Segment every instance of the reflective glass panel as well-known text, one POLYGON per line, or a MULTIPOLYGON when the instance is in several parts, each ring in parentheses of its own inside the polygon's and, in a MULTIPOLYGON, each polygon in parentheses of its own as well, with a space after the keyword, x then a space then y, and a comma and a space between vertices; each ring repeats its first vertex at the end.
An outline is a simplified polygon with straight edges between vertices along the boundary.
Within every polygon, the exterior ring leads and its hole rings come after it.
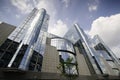
POLYGON ((106 51, 102 50, 97 50, 97 53, 98 55, 103 57, 107 60, 112 60, 112 58, 110 57, 106 51))
POLYGON ((68 58, 72 58, 72 62, 70 63, 76 63, 76 60, 74 55, 70 53, 66 52, 59 52, 59 53, 64 61, 65 62, 66 62, 68 58))
POLYGON ((74 52, 73 44, 70 42, 64 39, 52 39, 51 41, 51 45, 54 46, 59 50, 64 50, 74 52))

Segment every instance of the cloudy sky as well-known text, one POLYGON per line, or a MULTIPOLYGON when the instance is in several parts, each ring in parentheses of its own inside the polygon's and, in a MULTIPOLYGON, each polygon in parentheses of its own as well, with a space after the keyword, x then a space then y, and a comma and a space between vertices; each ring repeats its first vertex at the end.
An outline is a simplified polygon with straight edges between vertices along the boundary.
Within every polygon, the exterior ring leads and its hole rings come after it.
POLYGON ((118 57, 120 57, 120 35, 119 37, 120 31, 120 0, 0 0, 0 21, 6 22, 13 25, 17 26, 24 20, 27 15, 34 7, 41 8, 45 8, 50 16, 49 27, 48 32, 61 36, 64 35, 67 30, 71 27, 73 27, 73 24, 77 22, 88 34, 92 36, 96 34, 98 34, 103 40, 112 50, 117 56, 118 57))

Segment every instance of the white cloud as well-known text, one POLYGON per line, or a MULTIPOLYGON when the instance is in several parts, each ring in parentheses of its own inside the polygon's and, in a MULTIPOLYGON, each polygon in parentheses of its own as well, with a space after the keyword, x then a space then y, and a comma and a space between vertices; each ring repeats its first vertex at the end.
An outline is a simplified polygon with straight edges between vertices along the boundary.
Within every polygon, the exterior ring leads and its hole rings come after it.
POLYGON ((67 26, 62 20, 58 20, 56 24, 53 25, 55 26, 50 29, 51 33, 58 35, 62 37, 63 37, 68 30, 67 26))
MULTIPOLYGON (((51 1, 45 0, 41 0, 41 2, 40 0, 36 6, 38 9, 43 8, 45 8, 47 12, 50 16, 49 24, 48 31, 48 32, 52 33, 53 31, 51 30, 54 26, 56 22, 56 16, 55 18, 56 12, 55 2, 54 4, 55 0, 49 0, 51 1)), ((54 34, 55 33, 53 33, 53 34, 54 34)))
MULTIPOLYGON (((56 21, 55 19, 57 19, 55 17, 56 13, 55 0, 11 0, 12 5, 18 8, 18 9, 22 14, 26 14, 30 12, 34 7, 39 8, 37 9, 45 8, 47 12, 50 16, 49 24, 49 28, 52 28, 54 25, 56 21)), ((17 14, 16 16, 18 19, 19 15, 18 17, 19 14, 17 14)), ((48 28, 49 31, 47 31, 52 33, 48 28)))
POLYGON ((95 11, 96 11, 98 6, 96 5, 90 5, 88 8, 90 12, 95 11))
POLYGON ((38 2, 34 2, 38 4, 36 6, 39 10, 41 8, 45 8, 46 9, 48 14, 52 17, 54 17, 52 16, 56 14, 56 9, 54 4, 54 0, 49 0, 51 1, 45 0, 41 0, 37 3, 38 2))
POLYGON ((70 0, 62 0, 62 1, 65 5, 66 8, 69 6, 70 0))
POLYGON ((88 35, 89 34, 89 30, 85 30, 84 32, 88 35))
POLYGON ((30 12, 34 7, 35 7, 39 8, 37 9, 44 8, 48 11, 47 12, 51 14, 52 13, 50 12, 55 13, 55 11, 54 0, 49 0, 51 1, 45 0, 11 0, 12 5, 18 8, 19 11, 20 9, 21 13, 25 14, 30 12))
POLYGON ((32 0, 34 6, 37 5, 38 1, 36 0, 32 0))
POLYGON ((18 8, 19 11, 20 9, 21 13, 25 14, 30 12, 33 8, 33 6, 34 5, 30 4, 29 0, 11 0, 12 5, 18 8))
POLYGON ((98 34, 109 47, 113 50, 116 55, 120 57, 120 35, 119 37, 120 31, 120 14, 115 14, 117 15, 113 15, 109 17, 100 17, 97 19, 93 21, 91 29, 89 33, 89 34, 93 36, 93 35, 98 34))
MULTIPOLYGON (((67 30, 67 25, 61 20, 56 21, 56 17, 55 17, 57 10, 56 12, 55 0, 11 0, 12 5, 13 5, 19 9, 17 10, 20 10, 22 14, 26 14, 30 12, 34 7, 37 7, 38 9, 45 8, 47 12, 50 16, 49 24, 48 31, 49 32, 56 35, 61 36, 63 36, 67 30)), ((62 1, 65 5, 65 7, 68 7, 68 5, 70 1, 71 0, 62 0, 62 1)), ((19 14, 18 15, 17 13, 16 18, 19 18, 19 14)))
POLYGON ((18 8, 18 10, 20 10, 23 14, 28 13, 35 7, 39 8, 37 9, 44 8, 45 8, 49 14, 49 12, 54 12, 55 11, 55 7, 54 2, 56 0, 47 1, 49 0, 11 0, 12 5, 18 8))
POLYGON ((89 4, 88 2, 88 9, 90 12, 95 11, 98 9, 99 1, 97 0, 91 0, 89 4))
MULTIPOLYGON (((56 21, 56 16, 55 18, 56 12, 56 8, 54 4, 56 4, 54 2, 56 1, 54 0, 49 1, 47 0, 41 0, 41 2, 40 0, 36 6, 38 9, 43 8, 45 8, 46 9, 48 14, 50 15, 50 19, 49 23, 48 32, 59 36, 63 36, 66 32, 68 29, 66 24, 61 20, 56 21)), ((36 3, 36 2, 35 1, 35 3, 36 3)))
POLYGON ((0 20, 0 25, 2 23, 0 20))
POLYGON ((16 16, 15 14, 16 18, 20 18, 20 15, 16 14, 16 16))

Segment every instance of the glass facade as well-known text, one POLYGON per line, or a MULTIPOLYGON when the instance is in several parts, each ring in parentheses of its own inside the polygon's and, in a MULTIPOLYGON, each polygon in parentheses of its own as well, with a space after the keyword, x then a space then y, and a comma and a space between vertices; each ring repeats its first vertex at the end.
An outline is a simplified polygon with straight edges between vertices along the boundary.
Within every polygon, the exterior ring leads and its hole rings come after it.
POLYGON ((72 43, 69 41, 65 39, 61 38, 54 38, 52 39, 51 40, 51 45, 55 47, 56 47, 59 52, 60 61, 62 65, 63 73, 75 75, 79 74, 78 73, 77 68, 77 64, 75 51, 72 43))
POLYGON ((97 53, 98 55, 103 57, 107 60, 112 60, 112 59, 104 50, 101 50, 97 51, 97 53))
POLYGON ((42 64, 43 56, 37 52, 35 51, 34 51, 31 59, 29 65, 28 70, 37 71, 41 71, 42 64))
POLYGON ((14 54, 18 47, 19 43, 15 42, 11 40, 7 39, 0 47, 0 67, 8 67, 6 66, 10 63, 9 62, 14 54))
POLYGON ((54 46, 56 46, 57 50, 64 50, 69 51, 74 53, 74 50, 73 45, 70 41, 63 39, 57 38, 59 39, 55 38, 57 39, 52 39, 51 41, 51 45, 54 46))
POLYGON ((41 9, 39 10, 35 8, 34 8, 30 14, 29 12, 29 14, 26 18, 22 23, 22 24, 15 29, 9 36, 5 43, 3 43, 3 44, 0 48, 1 51, 0 52, 1 53, 0 64, 1 67, 11 67, 18 68, 24 70, 28 70, 41 71, 42 61, 43 57, 42 57, 44 53, 45 49, 46 39, 46 34, 48 27, 49 15, 47 14, 45 9, 41 9), (6 50, 1 50, 4 48, 6 50), (1 64, 5 63, 4 64, 4 65, 1 64), (35 60, 37 61, 34 61, 35 60))
POLYGON ((97 74, 110 74, 108 67, 109 66, 105 66, 108 64, 111 68, 115 76, 117 74, 118 76, 119 69, 120 68, 116 66, 119 66, 119 63, 116 57, 112 52, 99 37, 98 35, 96 36, 92 39, 88 38, 84 32, 79 26, 78 24, 75 24, 75 28, 80 38, 80 40, 78 40, 76 44, 78 45, 80 52, 84 54, 85 57, 87 55, 89 60, 92 65, 94 69, 97 74))
POLYGON ((20 25, 12 32, 8 38, 9 39, 14 41, 19 42, 23 39, 26 34, 27 30, 29 27, 31 23, 36 15, 38 11, 35 7, 32 11, 20 25))
POLYGON ((74 44, 80 39, 82 38, 80 37, 79 36, 76 31, 76 29, 72 26, 67 32, 64 36, 64 38, 70 41, 74 44))
MULTIPOLYGON (((119 66, 119 63, 116 57, 112 52, 105 44, 100 38, 97 34, 93 39, 95 43, 94 42, 94 47, 96 51, 96 55, 99 56, 96 58, 100 58, 100 57, 104 58, 111 68, 114 74, 117 75, 118 75, 119 71, 119 67, 116 66, 119 66)), ((109 71, 106 66, 105 64, 106 63, 101 64, 105 66, 104 68, 104 72, 106 70, 107 73, 109 71)), ((99 63, 101 62, 102 63, 102 59, 99 63)), ((101 68, 103 68, 102 66, 101 68)))
POLYGON ((68 74, 77 75, 79 74, 78 69, 78 61, 76 61, 81 59, 76 58, 76 47, 77 47, 79 51, 78 51, 80 55, 79 55, 82 59, 84 56, 85 61, 87 65, 90 70, 87 70, 94 74, 111 74, 113 71, 113 74, 118 75, 119 71, 119 62, 116 57, 112 52, 99 37, 100 36, 96 36, 92 39, 88 37, 82 29, 83 28, 80 28, 78 24, 75 24, 73 28, 72 28, 67 32, 63 38, 47 33, 49 17, 45 9, 41 9, 39 10, 35 8, 32 11, 28 16, 22 23, 22 24, 15 29, 11 35, 10 33, 10 35, 0 47, 0 67, 4 68, 9 67, 16 68, 24 70, 39 71, 41 71, 42 66, 43 54, 45 53, 45 49, 47 37, 51 39, 50 45, 56 47, 56 48, 59 53, 59 61, 61 64, 63 73, 68 74), (83 56, 83 57, 80 56, 84 55, 83 56), (111 73, 110 71, 111 69, 111 73))

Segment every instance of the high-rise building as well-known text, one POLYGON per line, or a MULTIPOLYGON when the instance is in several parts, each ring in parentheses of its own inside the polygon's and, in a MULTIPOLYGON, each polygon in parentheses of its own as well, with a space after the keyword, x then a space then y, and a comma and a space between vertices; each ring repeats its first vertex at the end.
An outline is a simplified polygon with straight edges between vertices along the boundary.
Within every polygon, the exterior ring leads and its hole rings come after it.
MULTIPOLYGON (((98 74, 104 74, 115 75, 119 75, 120 66, 120 62, 119 61, 112 51, 109 49, 98 35, 95 36, 92 40, 88 39, 88 38, 85 34, 83 30, 76 24, 75 23, 75 27, 78 33, 78 35, 82 38, 78 41, 78 45, 81 46, 83 46, 85 51, 85 52, 80 51, 82 52, 82 53, 87 55, 97 75, 98 74)), ((80 50, 80 47, 79 48, 80 50)))
POLYGON ((120 63, 119 61, 114 54, 97 34, 94 38, 92 38, 88 37, 78 24, 74 24, 74 27, 73 27, 66 33, 64 37, 60 37, 49 33, 47 33, 49 17, 45 9, 41 9, 39 10, 35 8, 22 23, 22 24, 15 29, 2 44, 0 47, 0 78, 5 79, 11 79, 9 78, 16 79, 46 79, 59 80, 63 79, 68 78, 71 80, 73 80, 72 76, 73 77, 77 80, 87 80, 116 79, 120 79, 120 63), (63 75, 65 76, 61 76, 61 74, 63 75))
POLYGON ((16 68, 24 70, 31 70, 40 71, 41 69, 42 61, 43 57, 42 55, 44 51, 44 47, 43 45, 46 41, 43 33, 45 33, 42 31, 47 31, 48 25, 49 15, 47 14, 45 9, 41 9, 39 10, 35 8, 28 16, 21 25, 16 28, 9 36, 3 44, 1 45, 0 50, 1 55, 0 58, 0 67, 6 68, 4 67, 16 68), (35 60, 36 59, 38 60, 35 60))

